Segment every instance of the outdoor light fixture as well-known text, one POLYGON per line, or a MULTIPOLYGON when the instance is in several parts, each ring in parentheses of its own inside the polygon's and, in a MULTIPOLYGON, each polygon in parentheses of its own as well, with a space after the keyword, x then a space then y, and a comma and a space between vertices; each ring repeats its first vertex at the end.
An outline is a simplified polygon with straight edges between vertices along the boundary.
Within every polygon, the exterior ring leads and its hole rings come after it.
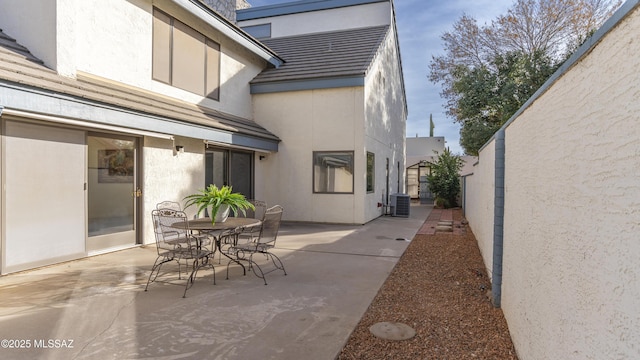
POLYGON ((177 153, 184 153, 184 146, 180 145, 177 145, 175 148, 177 153))

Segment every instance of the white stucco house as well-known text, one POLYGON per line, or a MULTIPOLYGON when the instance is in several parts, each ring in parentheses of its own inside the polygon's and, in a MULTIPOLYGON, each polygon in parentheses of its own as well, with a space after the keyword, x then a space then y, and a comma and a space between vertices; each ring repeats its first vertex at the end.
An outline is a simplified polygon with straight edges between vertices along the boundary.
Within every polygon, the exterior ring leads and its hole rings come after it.
POLYGON ((150 211, 162 200, 178 201, 209 184, 230 185, 247 196, 285 207, 285 220, 361 224, 380 216, 383 211, 375 205, 384 197, 404 189, 404 136, 407 111, 392 1, 352 0, 298 1, 294 3, 238 11, 238 20, 225 1, 173 0, 82 0, 6 0, 0 3, 0 44, 1 203, 0 222, 1 247, 0 274, 154 242, 150 211), (270 36, 254 36, 240 27, 253 22, 270 25, 270 36))

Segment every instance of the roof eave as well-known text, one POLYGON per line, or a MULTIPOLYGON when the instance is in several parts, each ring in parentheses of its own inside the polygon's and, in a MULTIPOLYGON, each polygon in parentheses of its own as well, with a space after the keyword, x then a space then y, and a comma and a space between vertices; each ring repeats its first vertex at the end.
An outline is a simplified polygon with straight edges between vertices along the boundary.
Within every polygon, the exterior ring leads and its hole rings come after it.
POLYGON ((277 152, 280 139, 274 135, 257 136, 253 134, 238 133, 225 128, 220 128, 193 123, 167 116, 158 115, 99 102, 86 98, 80 98, 46 89, 36 88, 29 85, 7 82, 0 80, 0 99, 4 99, 1 105, 0 116, 15 114, 20 114, 24 117, 76 126, 117 131, 155 137, 170 138, 174 136, 181 136, 218 142, 232 146, 240 146, 258 151, 277 152))
POLYGON ((282 92, 311 90, 337 88, 352 87, 363 87, 365 84, 365 79, 364 75, 355 75, 349 76, 327 78, 319 78, 266 82, 252 83, 250 86, 250 90, 251 94, 275 93, 282 92))
POLYGON ((255 19, 294 14, 322 10, 366 4, 390 1, 388 0, 303 0, 301 1, 287 2, 287 3, 253 7, 236 11, 238 21, 250 20, 255 19))

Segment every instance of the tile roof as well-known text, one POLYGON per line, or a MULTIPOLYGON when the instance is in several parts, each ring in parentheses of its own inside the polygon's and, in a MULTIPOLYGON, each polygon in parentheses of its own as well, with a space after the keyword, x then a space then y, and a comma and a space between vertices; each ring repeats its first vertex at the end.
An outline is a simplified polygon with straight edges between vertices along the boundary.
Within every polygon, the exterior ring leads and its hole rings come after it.
POLYGON ((255 84, 263 83, 307 80, 353 76, 365 76, 367 71, 389 30, 389 25, 338 31, 300 35, 278 38, 266 39, 262 42, 276 52, 285 60, 285 64, 277 68, 268 68, 261 73, 250 83, 255 84))
POLYGON ((42 65, 44 64, 43 61, 37 58, 25 47, 17 43, 16 40, 8 36, 0 29, 0 48, 13 52, 17 56, 22 58, 36 63, 42 65))
POLYGON ((165 96, 138 88, 106 80, 79 75, 77 79, 60 76, 54 71, 44 66, 42 61, 33 56, 26 48, 0 30, 0 86, 4 83, 10 83, 48 90, 55 94, 61 94, 68 95, 102 104, 110 105, 129 110, 208 127, 232 133, 238 133, 275 141, 279 141, 278 137, 268 131, 253 121, 165 96))

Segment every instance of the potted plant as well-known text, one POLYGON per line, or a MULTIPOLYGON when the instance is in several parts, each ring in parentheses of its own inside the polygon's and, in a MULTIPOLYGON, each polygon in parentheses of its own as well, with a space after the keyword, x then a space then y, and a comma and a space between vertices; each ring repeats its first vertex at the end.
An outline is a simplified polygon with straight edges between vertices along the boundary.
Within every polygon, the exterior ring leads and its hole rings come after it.
POLYGON ((217 221, 224 222, 229 215, 229 211, 233 211, 235 217, 239 211, 246 215, 246 209, 251 209, 255 210, 254 205, 247 200, 241 193, 233 193, 231 186, 223 186, 219 188, 215 185, 210 185, 206 188, 198 191, 198 193, 185 197, 186 203, 185 208, 195 205, 197 208, 197 216, 206 209, 209 213, 213 225, 217 221))

